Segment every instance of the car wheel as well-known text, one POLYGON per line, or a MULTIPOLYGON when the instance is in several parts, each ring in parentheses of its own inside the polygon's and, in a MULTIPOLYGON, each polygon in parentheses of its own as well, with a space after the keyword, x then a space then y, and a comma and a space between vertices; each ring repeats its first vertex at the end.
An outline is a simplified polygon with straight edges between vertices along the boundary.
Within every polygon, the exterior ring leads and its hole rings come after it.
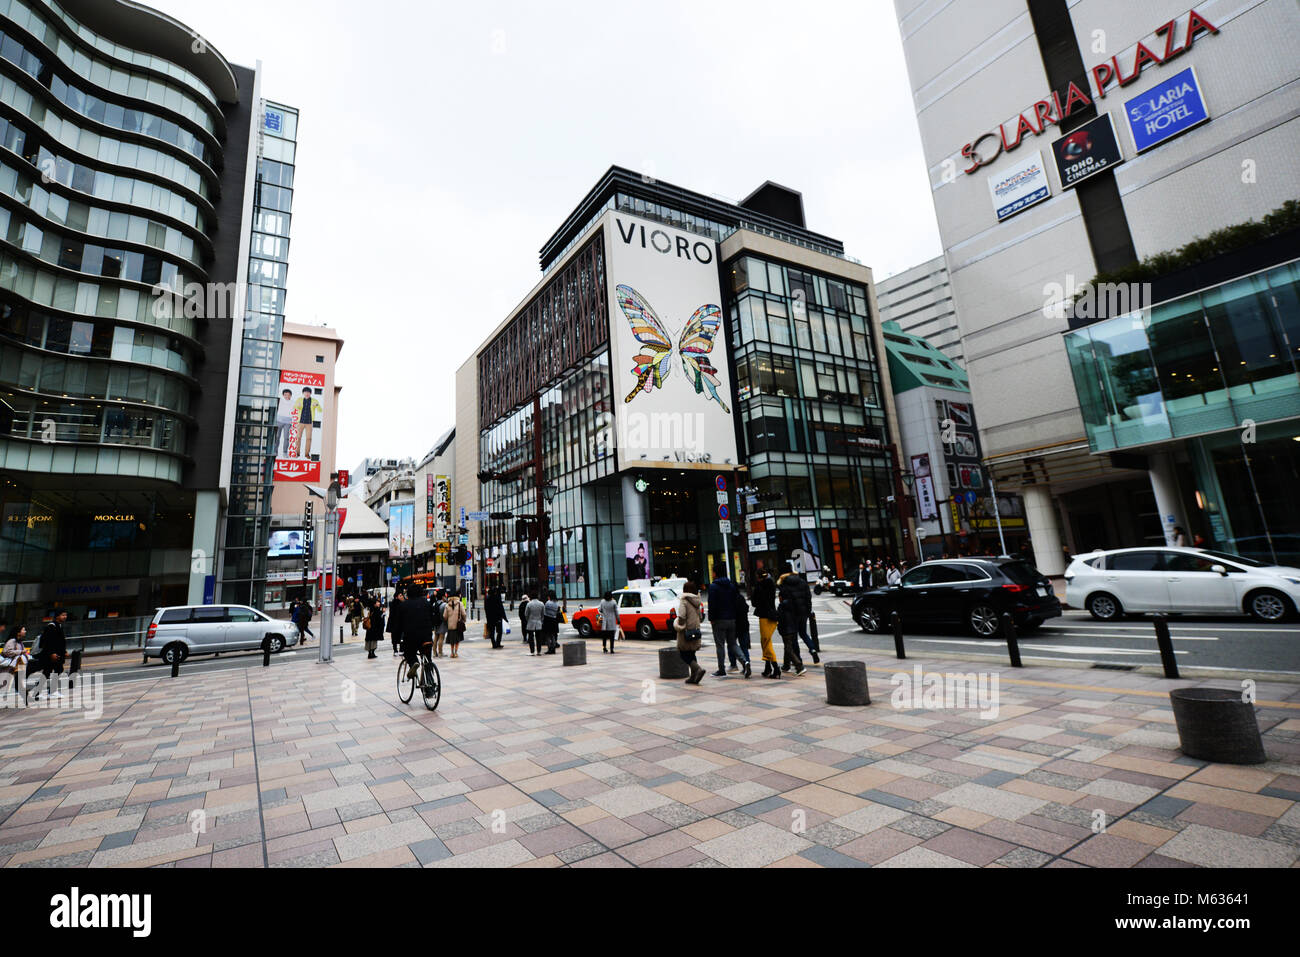
POLYGON ((1122 607, 1117 599, 1107 593, 1102 592, 1091 595, 1086 600, 1086 608, 1091 616, 1097 621, 1114 621, 1120 618, 1123 613, 1122 607))
POLYGON ((883 629, 884 619, 880 609, 873 605, 865 605, 856 620, 861 628, 866 632, 872 634, 880 633, 883 629))
POLYGON ((279 654, 285 647, 285 640, 283 636, 274 634, 270 634, 266 636, 269 640, 271 654, 279 654))
POLYGON ((593 628, 589 620, 585 619, 579 619, 579 621, 575 627, 579 635, 585 639, 590 637, 593 631, 593 628))
POLYGON ((188 658, 188 648, 182 643, 176 642, 166 646, 163 650, 162 655, 162 659, 167 665, 183 662, 188 658))
POLYGON ((1267 590, 1260 590, 1248 595, 1246 602, 1246 609, 1254 620, 1266 623, 1275 623, 1283 621, 1290 615, 1292 609, 1289 602, 1285 596, 1275 591, 1267 590))
POLYGON ((980 637, 994 637, 1001 628, 998 612, 990 605, 982 603, 971 607, 968 616, 968 622, 973 632, 980 637))
POLYGON ((642 640, 649 640, 653 638, 655 633, 654 627, 651 621, 647 619, 642 619, 637 623, 636 630, 637 637, 642 640))
POLYGON ((823 590, 822 586, 820 584, 814 586, 813 590, 814 594, 820 596, 823 590))

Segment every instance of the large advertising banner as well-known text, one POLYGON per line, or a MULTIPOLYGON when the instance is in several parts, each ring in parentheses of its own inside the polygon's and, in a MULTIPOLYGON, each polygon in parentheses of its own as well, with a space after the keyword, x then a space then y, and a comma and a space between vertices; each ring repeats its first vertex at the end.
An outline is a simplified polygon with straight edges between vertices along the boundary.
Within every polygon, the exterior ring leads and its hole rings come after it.
POLYGON ((413 532, 414 502, 390 506, 388 521, 389 558, 402 558, 411 556, 413 552, 413 532))
POLYGON ((451 525, 451 511, 450 478, 445 475, 436 475, 434 486, 434 505, 436 520, 435 525, 445 532, 449 532, 451 525))
POLYGON ((324 374, 300 372, 286 370, 281 372, 276 418, 277 440, 274 480, 285 482, 319 483, 321 479, 321 452, 324 442, 325 392, 326 382, 324 374))
POLYGON ((732 387, 728 369, 728 344, 723 321, 716 243, 710 238, 622 212, 608 212, 604 221, 611 328, 610 341, 615 411, 613 424, 620 469, 655 467, 697 468, 737 464, 732 387))

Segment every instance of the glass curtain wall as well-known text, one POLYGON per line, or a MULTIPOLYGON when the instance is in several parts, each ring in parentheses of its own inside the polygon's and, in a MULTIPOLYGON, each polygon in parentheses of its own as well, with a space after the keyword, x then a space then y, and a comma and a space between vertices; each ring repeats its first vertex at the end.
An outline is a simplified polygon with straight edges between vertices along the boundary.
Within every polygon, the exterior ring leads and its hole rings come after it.
POLYGON ((258 166, 254 202, 245 321, 243 326, 230 493, 222 576, 222 602, 263 607, 267 569, 276 433, 275 421, 285 306, 298 110, 267 103, 262 122, 263 151, 258 166))
POLYGON ((798 550, 805 563, 826 566, 837 573, 855 566, 859 556, 900 554, 894 520, 886 499, 893 486, 878 361, 868 330, 872 320, 864 286, 746 254, 731 260, 724 269, 730 281, 729 314, 746 459, 758 501, 746 510, 765 512, 766 549, 751 548, 751 563, 787 570, 787 561, 798 550))

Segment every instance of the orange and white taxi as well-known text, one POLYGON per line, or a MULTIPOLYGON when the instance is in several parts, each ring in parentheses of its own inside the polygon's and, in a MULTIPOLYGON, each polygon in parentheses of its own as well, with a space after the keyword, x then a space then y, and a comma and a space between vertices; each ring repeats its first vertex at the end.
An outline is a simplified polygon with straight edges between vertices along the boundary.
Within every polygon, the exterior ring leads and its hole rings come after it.
MULTIPOLYGON (((613 591, 612 598, 619 606, 619 623, 626 636, 647 640, 663 634, 671 635, 679 596, 673 589, 659 586, 631 587, 613 591)), ((597 606, 582 608, 572 615, 572 624, 583 638, 588 638, 601 630, 597 606)))

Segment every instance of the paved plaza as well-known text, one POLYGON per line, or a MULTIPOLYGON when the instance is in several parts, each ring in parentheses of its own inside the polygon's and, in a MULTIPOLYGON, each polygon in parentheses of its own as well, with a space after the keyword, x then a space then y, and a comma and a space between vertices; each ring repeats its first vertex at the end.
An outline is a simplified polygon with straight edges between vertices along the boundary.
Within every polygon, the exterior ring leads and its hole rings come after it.
POLYGON ((1194 683, 1236 687, 1234 681, 1170 681, 1132 673, 1056 668, 1000 669, 997 718, 973 708, 895 708, 891 675, 922 665, 926 674, 970 672, 988 665, 942 659, 900 662, 871 653, 834 651, 829 658, 866 660, 874 704, 864 708, 828 707, 820 667, 789 681, 706 678, 699 688, 657 678, 657 645, 626 643, 611 657, 590 642, 588 666, 563 668, 560 656, 533 658, 516 642, 497 652, 471 640, 461 660, 440 659, 445 688, 438 712, 397 702, 394 659, 386 648, 374 662, 352 651, 323 666, 306 655, 274 665, 205 674, 195 665, 173 680, 161 668, 104 688, 103 714, 92 721, 76 709, 5 711, 0 757, 0 862, 7 866, 320 867, 324 866, 537 867, 1295 867, 1300 853, 1300 685, 1262 682, 1256 689, 1269 763, 1251 768, 1214 765, 1180 755, 1167 692, 1194 683))

